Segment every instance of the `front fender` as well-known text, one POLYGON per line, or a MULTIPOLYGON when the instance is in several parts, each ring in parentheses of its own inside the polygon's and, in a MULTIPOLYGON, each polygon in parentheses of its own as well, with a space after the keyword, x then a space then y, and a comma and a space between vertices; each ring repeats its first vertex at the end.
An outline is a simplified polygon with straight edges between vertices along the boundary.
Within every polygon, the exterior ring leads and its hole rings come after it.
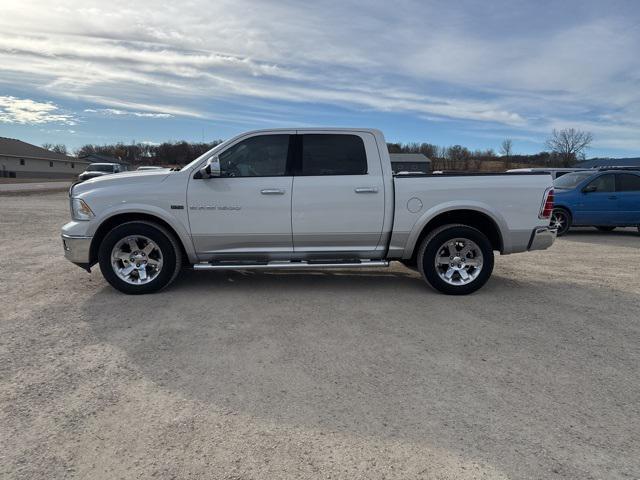
MULTIPOLYGON (((169 214, 165 209, 155 206, 146 204, 126 203, 122 203, 111 207, 100 212, 100 215, 91 221, 91 227, 87 230, 87 234, 91 236, 95 235, 100 226, 110 219, 118 215, 127 214, 140 214, 155 217, 165 222, 174 230, 185 249, 188 257, 191 263, 197 263, 198 260, 192 240, 187 227, 182 220, 173 215, 169 214)), ((185 220, 187 218, 184 212, 185 220)), ((177 210, 183 212, 185 210, 177 210)))

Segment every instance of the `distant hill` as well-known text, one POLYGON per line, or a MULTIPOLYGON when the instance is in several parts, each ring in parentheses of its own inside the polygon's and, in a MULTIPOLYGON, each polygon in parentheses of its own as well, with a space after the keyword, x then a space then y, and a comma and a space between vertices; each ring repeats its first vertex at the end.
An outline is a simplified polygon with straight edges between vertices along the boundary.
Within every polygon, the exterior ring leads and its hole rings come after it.
POLYGON ((636 166, 640 167, 640 157, 634 157, 632 158, 594 158, 580 162, 575 165, 578 167, 585 168, 589 168, 597 166, 636 166))

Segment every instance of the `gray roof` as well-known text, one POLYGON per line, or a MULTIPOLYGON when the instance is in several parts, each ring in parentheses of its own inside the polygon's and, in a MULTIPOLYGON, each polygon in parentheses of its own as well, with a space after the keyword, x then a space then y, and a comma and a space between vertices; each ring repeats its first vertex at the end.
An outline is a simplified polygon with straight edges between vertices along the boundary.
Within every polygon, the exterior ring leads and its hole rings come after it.
POLYGON ((595 158, 577 163, 576 166, 582 168, 591 168, 597 166, 640 166, 640 157, 633 157, 631 158, 595 158))
POLYGON ((408 162, 425 163, 429 163, 432 161, 423 154, 417 153, 390 153, 391 162, 408 162))
POLYGON ((0 137, 0 156, 8 156, 24 158, 40 159, 57 161, 74 162, 78 162, 77 158, 54 152, 48 150, 13 138, 0 137))

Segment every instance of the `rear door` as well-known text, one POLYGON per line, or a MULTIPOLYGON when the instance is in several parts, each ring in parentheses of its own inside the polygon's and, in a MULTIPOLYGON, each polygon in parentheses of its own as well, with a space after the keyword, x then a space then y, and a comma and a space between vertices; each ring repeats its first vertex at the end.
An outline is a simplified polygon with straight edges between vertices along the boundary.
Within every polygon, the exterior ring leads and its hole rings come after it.
POLYGON ((629 225, 633 226, 640 225, 640 175, 631 173, 618 173, 616 176, 616 194, 618 198, 618 210, 616 214, 616 220, 619 225, 629 225))
POLYGON ((594 187, 595 191, 586 192, 582 191, 578 193, 579 197, 573 213, 574 216, 573 221, 573 225, 591 225, 600 226, 615 225, 618 205, 618 202, 615 190, 615 175, 607 173, 597 177, 586 185, 583 189, 587 187, 594 187))
POLYGON ((383 253, 379 244, 383 227, 384 213, 384 189, 382 169, 375 139, 372 134, 364 132, 329 132, 304 132, 298 134, 298 163, 293 183, 292 218, 294 252, 335 258, 358 257, 375 258, 383 253))

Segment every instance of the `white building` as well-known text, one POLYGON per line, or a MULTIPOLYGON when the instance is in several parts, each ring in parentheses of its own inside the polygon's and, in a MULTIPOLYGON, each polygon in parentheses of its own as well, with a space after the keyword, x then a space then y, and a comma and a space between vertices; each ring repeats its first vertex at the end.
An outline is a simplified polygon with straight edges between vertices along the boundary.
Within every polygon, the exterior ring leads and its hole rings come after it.
POLYGON ((90 162, 50 151, 40 147, 26 143, 16 139, 0 137, 0 177, 16 178, 53 179, 72 179, 85 170, 90 162))

